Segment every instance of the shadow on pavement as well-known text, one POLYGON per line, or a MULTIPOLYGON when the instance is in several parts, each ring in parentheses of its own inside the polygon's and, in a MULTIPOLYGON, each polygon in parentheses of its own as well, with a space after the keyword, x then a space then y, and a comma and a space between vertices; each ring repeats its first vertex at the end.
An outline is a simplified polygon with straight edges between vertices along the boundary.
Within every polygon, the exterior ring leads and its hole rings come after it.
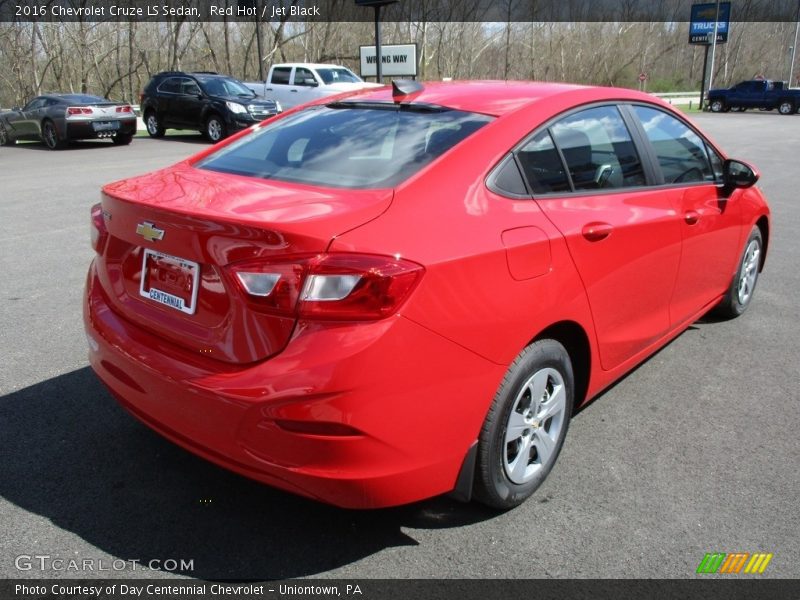
MULTIPOLYGON (((158 436, 121 409, 87 367, 0 397, 0 445, 5 452, 0 483, 0 495, 25 510, 39 515, 116 558, 141 561, 176 559, 194 560, 193 570, 178 573, 204 579, 248 580, 290 578, 317 574, 345 565, 389 547, 417 544, 401 528, 453 528, 492 518, 496 514, 475 504, 460 504, 443 497, 404 507, 372 511, 345 511, 281 492, 226 471, 192 455, 158 436)), ((37 548, 46 549, 46 540, 38 538, 37 548)))

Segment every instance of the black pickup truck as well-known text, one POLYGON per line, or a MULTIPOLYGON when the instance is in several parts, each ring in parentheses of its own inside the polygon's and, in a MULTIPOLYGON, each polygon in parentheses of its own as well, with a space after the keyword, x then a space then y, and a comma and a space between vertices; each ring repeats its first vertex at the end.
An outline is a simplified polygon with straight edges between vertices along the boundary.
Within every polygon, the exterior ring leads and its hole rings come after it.
POLYGON ((788 115, 795 113, 800 109, 800 89, 791 89, 783 82, 767 80, 752 80, 741 82, 728 89, 713 89, 708 92, 708 100, 707 105, 712 112, 727 112, 733 110, 741 111, 750 108, 756 108, 764 110, 772 110, 776 108, 781 114, 788 115))

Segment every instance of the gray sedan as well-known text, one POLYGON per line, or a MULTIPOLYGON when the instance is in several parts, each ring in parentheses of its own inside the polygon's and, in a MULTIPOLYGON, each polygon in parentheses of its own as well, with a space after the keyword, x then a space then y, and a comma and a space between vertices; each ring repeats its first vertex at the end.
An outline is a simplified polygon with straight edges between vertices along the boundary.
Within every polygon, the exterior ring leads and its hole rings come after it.
POLYGON ((34 98, 23 108, 17 108, 0 113, 0 145, 10 145, 24 139, 42 140, 49 149, 60 149, 72 140, 102 138, 110 138, 116 145, 128 145, 136 132, 136 116, 130 104, 116 102, 97 96, 78 94, 48 94, 34 98))

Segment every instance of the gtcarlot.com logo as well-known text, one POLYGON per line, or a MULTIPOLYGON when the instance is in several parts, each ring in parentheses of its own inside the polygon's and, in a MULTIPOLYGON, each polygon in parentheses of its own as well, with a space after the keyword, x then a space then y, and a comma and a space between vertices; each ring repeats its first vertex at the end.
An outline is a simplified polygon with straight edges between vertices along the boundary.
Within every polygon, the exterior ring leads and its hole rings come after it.
POLYGON ((168 558, 143 560, 137 559, 122 559, 68 558, 54 557, 50 555, 31 555, 23 554, 15 557, 14 563, 17 570, 22 571, 88 572, 153 570, 175 572, 194 571, 194 560, 168 558))
POLYGON ((751 554, 746 552, 728 553, 706 553, 697 568, 695 573, 702 574, 763 574, 773 557, 773 553, 755 553, 751 554))

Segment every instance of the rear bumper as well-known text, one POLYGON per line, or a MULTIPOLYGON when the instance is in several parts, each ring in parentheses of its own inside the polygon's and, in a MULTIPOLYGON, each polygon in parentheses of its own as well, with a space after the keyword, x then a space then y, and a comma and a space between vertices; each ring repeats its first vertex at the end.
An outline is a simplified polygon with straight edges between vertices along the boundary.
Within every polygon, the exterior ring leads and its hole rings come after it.
MULTIPOLYGON (((119 120, 120 125, 119 129, 96 131, 93 125, 94 121, 80 121, 66 122, 66 139, 90 139, 104 137, 110 137, 117 134, 128 135, 134 135, 137 129, 136 118, 132 117, 131 119, 119 120)), ((96 122, 109 122, 99 120, 96 122)))
POLYGON ((285 351, 265 362, 234 367, 172 346, 116 315, 108 306, 92 265, 87 282, 84 312, 92 368, 125 408, 163 436, 212 462, 273 486, 343 507, 372 508, 403 504, 452 491, 468 448, 475 439, 505 369, 400 316, 378 322, 321 326, 300 323, 285 351))

